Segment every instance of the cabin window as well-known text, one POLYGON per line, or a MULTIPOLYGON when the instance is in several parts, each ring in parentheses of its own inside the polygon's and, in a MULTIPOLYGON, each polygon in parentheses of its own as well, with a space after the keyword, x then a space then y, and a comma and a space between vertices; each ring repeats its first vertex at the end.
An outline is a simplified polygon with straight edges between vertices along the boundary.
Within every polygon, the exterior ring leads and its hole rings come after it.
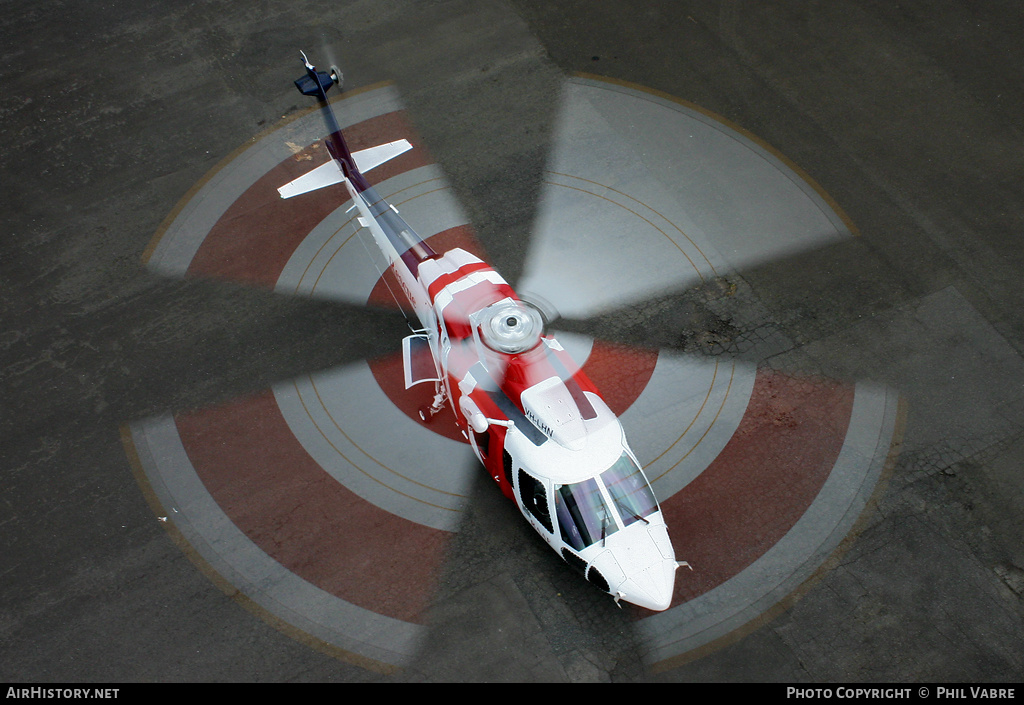
POLYGON ((545 527, 548 532, 553 532, 553 527, 545 485, 520 468, 519 473, 519 489, 521 502, 539 522, 545 527))
POLYGON ((513 485, 513 462, 511 456, 507 450, 503 450, 503 467, 506 481, 510 487, 513 485))

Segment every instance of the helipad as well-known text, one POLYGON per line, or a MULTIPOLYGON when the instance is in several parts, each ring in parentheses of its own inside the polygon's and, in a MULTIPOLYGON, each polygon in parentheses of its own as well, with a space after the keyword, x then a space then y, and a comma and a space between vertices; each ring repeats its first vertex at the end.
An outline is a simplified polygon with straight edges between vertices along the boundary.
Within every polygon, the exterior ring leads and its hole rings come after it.
MULTIPOLYGON (((254 610, 295 636, 370 668, 386 671, 407 664, 420 646, 433 583, 468 496, 467 449, 447 417, 426 428, 413 413, 429 390, 405 390, 396 358, 361 363, 278 384, 263 393, 213 408, 132 423, 123 434, 153 508, 194 559, 254 610)), ((809 581, 850 536, 878 487, 900 428, 900 403, 894 391, 865 382, 793 377, 742 362, 633 348, 556 332, 616 410, 665 510, 677 554, 695 569, 679 573, 673 607, 660 614, 635 613, 648 661, 662 668, 684 660, 762 620, 809 581)), ((517 289, 554 304, 564 316, 578 318, 725 277, 753 265, 857 236, 840 209, 793 166, 757 139, 690 104, 631 85, 582 76, 567 80, 525 274, 517 289)), ((149 268, 170 276, 220 277, 295 295, 384 303, 388 293, 337 186, 308 199, 280 200, 276 188, 325 160, 320 115, 311 111, 279 126, 224 161, 187 196, 158 233, 146 255, 149 268)), ((481 252, 453 194, 416 135, 392 86, 376 86, 336 100, 335 109, 354 149, 406 137, 415 149, 368 176, 437 251, 455 244, 481 252)))

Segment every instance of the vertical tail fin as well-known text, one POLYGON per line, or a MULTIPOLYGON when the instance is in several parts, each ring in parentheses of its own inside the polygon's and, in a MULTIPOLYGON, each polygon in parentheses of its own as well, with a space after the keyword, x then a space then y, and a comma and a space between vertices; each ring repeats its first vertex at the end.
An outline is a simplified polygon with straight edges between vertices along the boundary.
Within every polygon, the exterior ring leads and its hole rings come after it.
POLYGON ((343 78, 337 68, 332 66, 330 72, 317 71, 315 67, 309 62, 304 52, 300 51, 307 73, 295 81, 296 88, 305 95, 318 97, 326 101, 326 92, 333 86, 342 82, 343 78))
POLYGON ((415 273, 419 261, 438 256, 403 220, 395 207, 376 194, 362 173, 399 155, 413 147, 405 138, 352 153, 349 149, 326 95, 332 86, 341 82, 341 74, 333 66, 331 72, 317 71, 302 52, 306 74, 295 81, 296 88, 303 94, 317 98, 329 133, 324 141, 333 159, 278 189, 282 198, 289 198, 333 184, 344 183, 360 215, 357 222, 370 230, 381 249, 393 263, 399 258, 405 260, 409 271, 415 273))
POLYGON ((329 134, 325 141, 333 159, 329 162, 278 189, 282 198, 289 198, 348 180, 360 194, 370 187, 362 174, 410 149, 412 145, 404 139, 379 145, 351 153, 325 93, 332 87, 344 80, 336 67, 332 67, 331 72, 317 71, 302 52, 303 60, 307 73, 294 82, 298 90, 305 95, 316 97, 321 105, 321 110, 327 124, 329 134))
POLYGON ((342 82, 342 76, 334 66, 331 72, 319 71, 310 63, 304 52, 300 52, 307 74, 295 80, 295 87, 304 95, 317 97, 327 126, 328 135, 325 140, 328 150, 339 166, 344 177, 350 181, 357 191, 361 193, 370 186, 360 171, 345 141, 340 127, 327 98, 327 91, 333 86, 342 82))

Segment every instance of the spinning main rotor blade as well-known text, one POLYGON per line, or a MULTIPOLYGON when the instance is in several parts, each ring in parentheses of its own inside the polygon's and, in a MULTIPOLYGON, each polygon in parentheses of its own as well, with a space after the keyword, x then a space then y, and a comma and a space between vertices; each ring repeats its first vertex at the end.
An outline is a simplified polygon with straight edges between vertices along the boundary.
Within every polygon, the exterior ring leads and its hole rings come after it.
POLYGON ((558 312, 551 318, 583 319, 706 284, 734 272, 850 238, 852 228, 810 181, 799 178, 771 149, 717 118, 684 103, 616 84, 587 78, 574 78, 565 83, 553 132, 553 144, 519 291, 558 312))

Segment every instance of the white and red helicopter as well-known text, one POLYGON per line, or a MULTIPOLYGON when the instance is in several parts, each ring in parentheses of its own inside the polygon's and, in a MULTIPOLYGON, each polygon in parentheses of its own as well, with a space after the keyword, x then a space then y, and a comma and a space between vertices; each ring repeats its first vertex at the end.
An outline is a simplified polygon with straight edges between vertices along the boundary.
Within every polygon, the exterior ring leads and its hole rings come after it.
POLYGON ((436 253, 370 185, 363 173, 412 148, 406 139, 351 153, 327 98, 327 91, 342 80, 339 70, 318 71, 302 53, 306 74, 294 82, 300 93, 317 98, 329 130, 325 142, 332 160, 278 189, 284 199, 343 182, 358 213, 358 224, 372 235, 421 325, 403 341, 405 388, 422 383, 435 384, 434 402, 419 413, 425 421, 450 404, 460 428, 489 474, 542 538, 588 581, 619 600, 660 612, 671 605, 677 568, 689 564, 677 561, 660 507, 616 417, 593 384, 552 335, 546 333, 541 309, 519 298, 507 282, 484 261, 460 248, 436 253))

